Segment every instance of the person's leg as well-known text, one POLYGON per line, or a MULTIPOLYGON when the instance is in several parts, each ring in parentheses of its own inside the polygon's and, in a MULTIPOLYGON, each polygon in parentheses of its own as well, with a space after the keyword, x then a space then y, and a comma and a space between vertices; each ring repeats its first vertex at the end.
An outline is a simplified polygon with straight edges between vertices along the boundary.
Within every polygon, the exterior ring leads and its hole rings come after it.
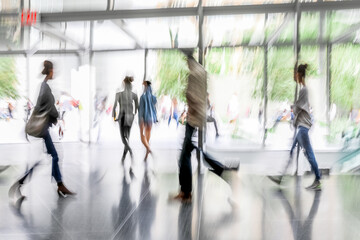
POLYGON ((320 174, 316 160, 310 141, 308 133, 309 130, 305 128, 301 127, 300 127, 299 131, 299 135, 298 140, 299 144, 303 147, 305 151, 305 155, 307 158, 311 166, 311 167, 315 174, 316 180, 319 181, 321 177, 320 174))
POLYGON ((174 119, 176 120, 177 128, 179 124, 179 117, 177 112, 174 113, 174 119))
POLYGON ((62 182, 62 179, 59 166, 58 163, 59 160, 57 152, 51 138, 49 131, 48 130, 43 138, 45 142, 45 145, 47 149, 47 153, 51 155, 52 157, 52 175, 56 181, 57 183, 62 182))
POLYGON ((216 118, 214 118, 210 116, 207 117, 207 122, 213 122, 214 124, 214 125, 216 132, 216 136, 220 135, 218 133, 217 123, 215 119, 216 118))
POLYGON ((132 150, 130 146, 129 140, 131 128, 131 126, 128 126, 124 127, 124 134, 126 141, 127 150, 129 151, 131 158, 133 158, 133 154, 132 150))
POLYGON ((151 124, 147 124, 145 127, 145 133, 146 139, 149 145, 151 134, 152 125, 151 124))
POLYGON ((144 122, 141 122, 140 125, 140 133, 141 141, 147 150, 148 151, 150 151, 150 147, 148 143, 144 132, 145 132, 145 126, 144 122))
POLYGON ((191 157, 191 153, 194 148, 194 146, 191 140, 194 130, 194 128, 188 124, 186 124, 185 136, 179 161, 179 182, 182 194, 183 193, 184 193, 184 197, 189 197, 192 191, 192 174, 191 157))
POLYGON ((124 145, 124 151, 122 157, 122 161, 124 161, 126 157, 126 155, 128 151, 128 143, 126 137, 126 127, 124 125, 124 117, 121 117, 119 120, 119 124, 121 139, 124 145))

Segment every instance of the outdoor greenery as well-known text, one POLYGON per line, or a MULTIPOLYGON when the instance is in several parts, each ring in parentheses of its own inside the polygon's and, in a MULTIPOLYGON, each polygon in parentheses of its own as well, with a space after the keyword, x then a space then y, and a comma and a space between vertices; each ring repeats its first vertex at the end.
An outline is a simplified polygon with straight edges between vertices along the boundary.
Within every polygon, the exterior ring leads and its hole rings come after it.
POLYGON ((360 65, 359 61, 360 57, 360 47, 355 45, 338 45, 333 47, 331 58, 331 101, 336 104, 342 116, 347 117, 352 107, 356 109, 360 108, 360 65))
POLYGON ((180 101, 186 102, 185 91, 187 84, 188 68, 186 60, 184 54, 178 51, 165 50, 161 51, 158 51, 158 58, 157 65, 156 79, 158 83, 158 87, 157 92, 158 96, 167 95, 171 97, 177 97, 180 101))
POLYGON ((0 58, 0 98, 6 98, 17 99, 19 96, 17 89, 17 84, 18 82, 16 77, 15 68, 15 59, 11 58, 0 58))

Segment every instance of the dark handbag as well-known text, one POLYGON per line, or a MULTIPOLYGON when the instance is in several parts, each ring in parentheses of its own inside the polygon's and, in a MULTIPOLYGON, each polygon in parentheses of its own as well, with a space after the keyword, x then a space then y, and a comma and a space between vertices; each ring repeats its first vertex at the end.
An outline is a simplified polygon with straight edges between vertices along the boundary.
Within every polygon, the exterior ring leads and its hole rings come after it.
POLYGON ((25 132, 29 135, 35 137, 42 137, 44 134, 46 130, 48 123, 48 114, 49 113, 45 112, 41 114, 37 113, 34 112, 31 116, 25 127, 25 132))

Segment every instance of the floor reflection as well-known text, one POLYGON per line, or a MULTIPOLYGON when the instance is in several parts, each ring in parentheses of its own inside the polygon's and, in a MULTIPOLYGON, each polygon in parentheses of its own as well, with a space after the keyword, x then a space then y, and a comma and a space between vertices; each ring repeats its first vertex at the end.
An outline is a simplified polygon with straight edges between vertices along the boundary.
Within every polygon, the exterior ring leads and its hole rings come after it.
POLYGON ((298 193, 294 196, 295 202, 294 208, 290 203, 288 198, 284 192, 284 190, 280 189, 274 191, 275 196, 279 199, 283 206, 288 216, 288 219, 291 225, 292 230, 294 239, 299 240, 312 240, 312 229, 315 217, 318 210, 322 192, 318 191, 313 192, 313 198, 311 207, 309 212, 305 220, 303 222, 302 215, 302 200, 299 189, 301 189, 300 182, 301 182, 300 178, 296 178, 296 189, 295 193, 298 193))

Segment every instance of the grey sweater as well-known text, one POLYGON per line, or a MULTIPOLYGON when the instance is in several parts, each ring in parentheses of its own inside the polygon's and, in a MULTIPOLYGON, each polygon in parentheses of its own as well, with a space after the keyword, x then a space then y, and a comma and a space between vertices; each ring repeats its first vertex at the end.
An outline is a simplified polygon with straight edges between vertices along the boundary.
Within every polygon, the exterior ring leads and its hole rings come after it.
POLYGON ((296 102, 294 106, 294 114, 295 116, 294 121, 294 125, 297 127, 302 126, 309 129, 311 128, 312 124, 310 113, 310 109, 308 97, 308 91, 307 87, 304 86, 300 91, 298 100, 296 102))

